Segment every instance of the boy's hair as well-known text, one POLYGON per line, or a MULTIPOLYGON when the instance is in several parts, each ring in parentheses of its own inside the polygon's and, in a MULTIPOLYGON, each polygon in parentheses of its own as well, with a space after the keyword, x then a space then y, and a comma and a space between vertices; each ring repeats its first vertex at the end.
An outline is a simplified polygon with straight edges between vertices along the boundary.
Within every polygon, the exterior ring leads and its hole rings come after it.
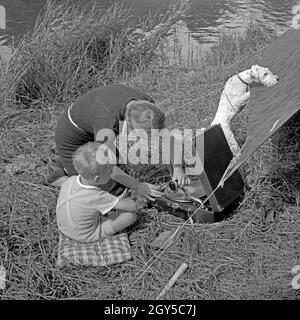
POLYGON ((101 176, 109 170, 114 166, 112 156, 112 152, 107 146, 102 144, 98 142, 89 142, 79 147, 74 153, 73 156, 73 163, 74 167, 79 175, 86 179, 92 179, 98 175, 101 176), (108 153, 108 156, 105 156, 105 152, 108 153))
POLYGON ((131 100, 127 105, 125 118, 128 122, 128 127, 130 131, 134 129, 144 129, 148 134, 151 129, 163 129, 165 126, 165 116, 163 112, 154 104, 146 100, 131 100))

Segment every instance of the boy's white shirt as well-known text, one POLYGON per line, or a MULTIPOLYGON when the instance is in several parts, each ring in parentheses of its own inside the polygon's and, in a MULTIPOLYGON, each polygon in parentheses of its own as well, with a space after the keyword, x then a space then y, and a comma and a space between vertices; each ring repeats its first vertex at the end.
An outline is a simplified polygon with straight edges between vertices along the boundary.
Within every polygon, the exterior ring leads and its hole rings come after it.
POLYGON ((87 189, 95 189, 103 191, 101 189, 96 186, 89 185, 85 185, 81 183, 80 179, 80 175, 79 174, 76 178, 76 182, 78 183, 80 187, 87 189))
MULTIPOLYGON (((63 204, 59 205, 60 199, 59 199, 56 213, 57 215, 57 221, 59 228, 61 232, 73 239, 79 241, 94 241, 98 240, 101 226, 100 225, 101 216, 105 214, 111 210, 116 206, 120 199, 118 197, 111 195, 114 198, 109 205, 104 206, 100 209, 97 209, 98 204, 94 209, 98 212, 97 216, 93 214, 89 219, 89 214, 85 215, 85 223, 82 225, 81 223, 77 224, 77 221, 74 225, 74 219, 78 221, 77 219, 79 213, 78 209, 81 211, 80 215, 84 213, 75 205, 74 211, 72 215, 68 214, 70 208, 63 207, 66 205, 65 199, 66 201, 69 196, 68 189, 64 189, 64 198, 61 198, 62 203, 63 204)), ((80 176, 72 177, 64 183, 76 183, 80 188, 102 192, 109 193, 95 186, 87 185, 82 184, 80 180, 80 176), (70 180, 73 179, 73 182, 70 180)), ((94 196, 92 196, 91 201, 94 201, 94 196)), ((66 184, 64 188, 69 188, 66 184)), ((90 210, 88 207, 86 213, 90 210)))
MULTIPOLYGON (((87 189, 94 190, 92 189, 97 190, 98 190, 102 192, 107 192, 96 186, 89 185, 85 185, 81 183, 80 179, 80 175, 79 174, 76 178, 76 181, 80 187, 87 189)), ((117 198, 115 203, 114 205, 115 207, 120 199, 118 196, 114 196, 117 198)), ((113 209, 109 209, 102 213, 103 212, 101 212, 103 215, 110 211, 111 210, 113 209)))

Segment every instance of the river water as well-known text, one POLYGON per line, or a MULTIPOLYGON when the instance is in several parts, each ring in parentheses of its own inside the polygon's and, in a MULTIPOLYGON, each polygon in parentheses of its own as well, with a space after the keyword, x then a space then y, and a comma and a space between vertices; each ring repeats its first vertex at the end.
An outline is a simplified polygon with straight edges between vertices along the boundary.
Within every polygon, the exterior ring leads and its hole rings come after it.
MULTIPOLYGON (((180 25, 181 36, 184 42, 184 37, 189 38, 189 42, 196 46, 208 47, 215 43, 219 37, 220 33, 233 30, 243 30, 248 20, 256 20, 271 27, 279 34, 285 31, 290 25, 293 16, 291 11, 294 6, 300 3, 300 0, 190 0, 190 7, 180 25)), ((19 38, 26 32, 30 31, 41 8, 47 0, 0 0, 0 4, 5 8, 6 14, 6 24, 5 29, 0 30, 0 37, 5 39, 14 36, 15 40, 19 38)), ((127 0, 123 2, 133 7, 136 11, 137 15, 141 16, 151 11, 158 11, 163 14, 167 10, 170 0, 127 0)), ((120 1, 118 0, 96 0, 96 2, 105 7, 110 3, 120 1)), ((72 0, 71 2, 87 4, 88 0, 72 0)))

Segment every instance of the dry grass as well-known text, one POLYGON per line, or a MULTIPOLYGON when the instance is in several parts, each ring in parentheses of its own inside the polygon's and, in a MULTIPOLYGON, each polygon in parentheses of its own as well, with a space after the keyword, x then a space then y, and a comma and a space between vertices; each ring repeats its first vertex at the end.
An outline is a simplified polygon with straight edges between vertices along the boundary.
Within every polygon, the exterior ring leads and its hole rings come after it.
POLYGON ((53 1, 48 1, 37 19, 33 32, 27 35, 20 41, 10 62, 5 77, 5 87, 6 101, 12 99, 23 105, 30 105, 37 100, 44 100, 50 103, 57 103, 69 101, 93 87, 110 83, 133 74, 139 70, 140 66, 147 67, 154 58, 158 58, 162 42, 172 25, 178 21, 186 7, 185 0, 174 0, 170 5, 170 9, 167 14, 162 17, 158 15, 153 15, 141 21, 141 33, 136 33, 131 22, 134 12, 131 8, 127 8, 119 3, 111 6, 106 10, 100 8, 94 3, 90 2, 84 7, 76 7, 67 2, 62 2, 58 4, 53 1), (153 32, 149 33, 156 25, 160 25, 153 32))
MULTIPOLYGON (((40 86, 48 88, 40 97, 34 90, 26 93, 26 108, 20 108, 19 87, 14 86, 6 93, 11 99, 7 106, 1 108, 0 183, 0 260, 7 270, 7 289, 0 292, 1 299, 154 299, 182 262, 189 262, 189 268, 164 298, 171 299, 299 299, 299 292, 291 288, 291 268, 300 263, 299 164, 299 129, 290 129, 300 121, 297 115, 262 146, 242 168, 242 174, 249 188, 242 203, 231 219, 216 224, 187 226, 183 228, 178 241, 156 259, 149 269, 145 271, 146 263, 158 253, 149 245, 159 232, 179 226, 183 221, 170 215, 159 213, 154 209, 140 212, 137 223, 128 231, 134 259, 124 264, 103 268, 69 267, 59 271, 55 267, 58 233, 55 217, 55 211, 58 189, 43 185, 44 178, 48 173, 48 166, 55 154, 53 136, 57 118, 66 102, 88 88, 103 83, 97 78, 87 80, 88 85, 82 87, 78 83, 73 71, 60 77, 66 77, 59 83, 65 83, 69 76, 73 84, 68 89, 62 85, 62 96, 54 99, 55 95, 43 81, 40 86), (4 174, 6 166, 19 154, 29 154, 36 161, 36 168, 11 176, 4 174)), ((242 35, 224 38, 211 54, 199 60, 198 66, 185 67, 160 68, 149 63, 146 67, 137 63, 138 75, 133 69, 126 76, 126 83, 146 91, 154 97, 163 110, 167 111, 169 126, 197 128, 208 126, 213 117, 224 82, 229 76, 256 61, 260 54, 260 49, 268 43, 264 30, 256 26, 249 26, 248 35, 258 47, 251 47, 252 54, 242 48, 246 45, 242 35)), ((166 168, 159 169, 140 167, 132 172, 151 182, 158 182, 169 176, 166 168)), ((235 120, 235 129, 240 142, 245 140, 248 109, 235 120)), ((40 72, 42 64, 25 75, 32 80, 37 71, 37 80, 42 81, 40 72)), ((28 36, 21 45, 28 49, 35 39, 28 36)), ((113 80, 124 81, 124 75, 122 70, 113 80)), ((21 74, 15 59, 16 74, 21 74)), ((90 60, 81 71, 91 64, 90 60)), ((53 79, 51 70, 49 84, 53 79)), ((52 58, 53 50, 47 55, 52 58)))

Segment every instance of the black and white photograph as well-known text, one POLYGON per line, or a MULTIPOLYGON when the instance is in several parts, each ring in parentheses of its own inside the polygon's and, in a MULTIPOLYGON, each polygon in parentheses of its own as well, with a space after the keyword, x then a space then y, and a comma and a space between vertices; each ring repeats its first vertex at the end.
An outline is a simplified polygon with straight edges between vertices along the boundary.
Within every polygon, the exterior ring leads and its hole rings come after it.
MULTIPOLYGON (((231 302, 241 302, 245 313, 253 314, 256 301, 296 301, 300 299, 300 0, 0 0, 0 300, 13 301, 94 301, 98 316, 154 317, 158 316, 203 319, 236 310, 231 302)), ((269 312, 280 309, 280 303, 263 307, 269 312)))

